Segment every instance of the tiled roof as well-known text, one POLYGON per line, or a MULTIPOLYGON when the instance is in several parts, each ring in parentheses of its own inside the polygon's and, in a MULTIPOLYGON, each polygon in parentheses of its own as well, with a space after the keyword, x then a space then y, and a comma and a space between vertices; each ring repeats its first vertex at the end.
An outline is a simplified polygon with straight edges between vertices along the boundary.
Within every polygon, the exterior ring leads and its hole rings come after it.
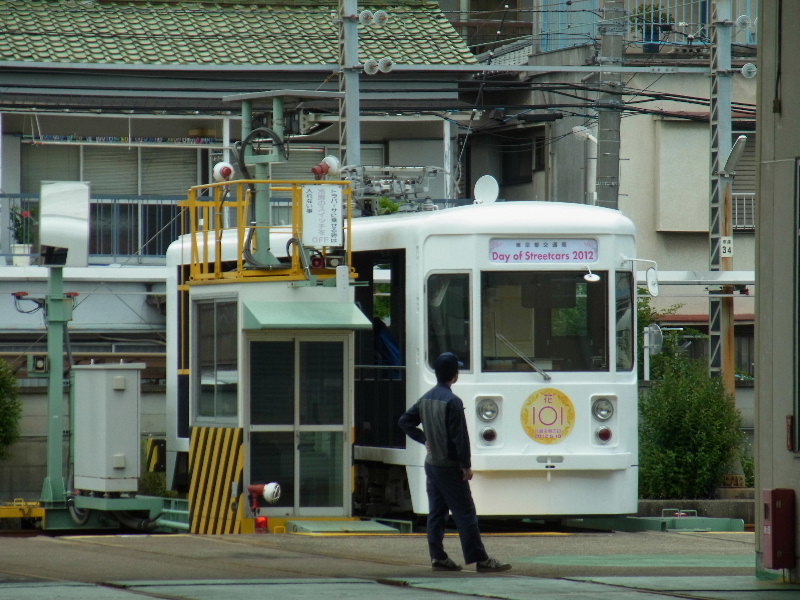
POLYGON ((529 57, 532 53, 533 48, 530 39, 521 40, 496 48, 491 51, 476 55, 476 59, 480 64, 503 65, 510 65, 514 66, 521 65, 527 65, 529 57))
MULTIPOLYGON (((334 19, 338 3, 303 0, 287 0, 270 4, 263 2, 161 2, 90 0, 0 0, 0 62, 69 63, 92 63, 116 65, 289 65, 338 63, 337 25, 334 19)), ((433 0, 372 0, 358 9, 385 10, 390 14, 390 22, 379 28, 359 25, 360 60, 389 56, 398 64, 471 64, 476 61, 466 45, 433 0)))

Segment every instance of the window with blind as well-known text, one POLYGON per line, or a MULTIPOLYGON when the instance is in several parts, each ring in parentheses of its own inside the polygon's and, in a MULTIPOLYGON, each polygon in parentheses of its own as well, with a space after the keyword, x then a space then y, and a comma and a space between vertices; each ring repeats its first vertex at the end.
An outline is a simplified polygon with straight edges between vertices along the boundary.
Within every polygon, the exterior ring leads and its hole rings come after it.
POLYGON ((138 194, 138 149, 134 148, 97 147, 83 146, 83 181, 89 182, 92 195, 113 195, 138 194))
POLYGON ((23 193, 39 193, 42 181, 88 181, 92 196, 113 195, 151 195, 186 196, 188 188, 200 183, 200 169, 202 150, 195 148, 147 148, 120 146, 121 147, 92 145, 23 144, 21 155, 22 170, 21 187, 23 193))
POLYGON ((31 144, 21 144, 21 193, 40 194, 41 181, 80 181, 80 146, 60 146, 43 144, 39 145, 31 144))
POLYGON ((189 188, 201 182, 201 165, 207 151, 197 148, 170 148, 97 145, 22 144, 21 192, 39 194, 42 181, 84 181, 89 183, 92 200, 90 212, 90 254, 115 257, 128 255, 163 256, 169 244, 179 236, 179 228, 177 199, 186 197, 189 188), (144 199, 140 196, 158 196, 159 198, 144 199))

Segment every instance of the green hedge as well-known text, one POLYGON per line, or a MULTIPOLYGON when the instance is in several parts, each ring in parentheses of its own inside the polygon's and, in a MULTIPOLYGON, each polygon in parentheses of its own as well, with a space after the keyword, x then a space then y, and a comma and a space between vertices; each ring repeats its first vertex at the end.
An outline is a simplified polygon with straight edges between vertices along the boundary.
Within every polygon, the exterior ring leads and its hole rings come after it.
POLYGON ((640 400, 640 416, 639 485, 640 497, 650 499, 686 499, 711 497, 715 488, 721 485, 725 474, 729 473, 745 447, 741 416, 731 396, 726 394, 721 379, 710 377, 706 360, 690 358, 668 347, 666 352, 658 357, 657 371, 649 391, 642 394, 640 400))
POLYGON ((4 460, 11 457, 10 447, 20 439, 20 421, 22 413, 22 403, 20 399, 18 386, 15 375, 7 362, 0 360, 0 459, 4 460))

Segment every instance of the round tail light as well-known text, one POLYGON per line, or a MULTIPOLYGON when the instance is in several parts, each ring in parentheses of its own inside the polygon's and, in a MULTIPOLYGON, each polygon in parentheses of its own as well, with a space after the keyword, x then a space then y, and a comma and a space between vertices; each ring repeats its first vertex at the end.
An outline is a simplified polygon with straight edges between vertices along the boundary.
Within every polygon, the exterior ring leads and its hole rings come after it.
POLYGON ((609 442, 612 438, 612 432, 610 428, 606 427, 601 427, 596 430, 596 435, 598 439, 602 442, 609 442))
POLYGON ((485 442, 489 443, 494 442, 497 438, 497 433, 495 429, 491 427, 484 427, 480 433, 481 439, 485 442))

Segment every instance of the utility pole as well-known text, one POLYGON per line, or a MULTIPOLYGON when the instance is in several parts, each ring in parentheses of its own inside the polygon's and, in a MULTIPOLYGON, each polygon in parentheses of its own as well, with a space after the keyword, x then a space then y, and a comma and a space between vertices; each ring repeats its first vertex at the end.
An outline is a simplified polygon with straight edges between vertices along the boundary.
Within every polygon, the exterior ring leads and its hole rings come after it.
POLYGON ((48 293, 45 300, 47 331, 47 343, 49 363, 48 388, 48 434, 47 457, 47 475, 43 483, 41 501, 48 507, 62 507, 66 501, 66 488, 63 474, 64 402, 64 345, 64 336, 68 322, 72 315, 71 300, 63 294, 63 268, 59 266, 49 266, 48 293))
POLYGON ((342 165, 350 165, 357 166, 361 165, 360 141, 360 105, 359 84, 361 65, 358 54, 358 31, 359 17, 357 0, 339 0, 339 36, 340 62, 339 91, 344 94, 339 103, 339 128, 340 154, 342 165))
MULTIPOLYGON (((731 98, 732 72, 731 66, 732 12, 730 0, 715 0, 712 20, 712 35, 710 69, 711 82, 710 103, 711 150, 711 179, 709 237, 710 247, 709 270, 714 271, 732 271, 733 248, 732 243, 731 191, 733 172, 737 156, 732 155, 732 119, 731 98)), ((733 285, 723 285, 719 293, 711 292, 709 298, 709 336, 710 342, 709 365, 712 376, 722 376, 726 393, 735 394, 734 364, 733 285)))
POLYGON ((603 21, 599 28, 601 36, 601 47, 599 61, 601 66, 600 85, 603 90, 598 101, 598 124, 597 147, 596 185, 597 205, 617 209, 619 190, 620 130, 621 114, 624 104, 620 91, 622 86, 619 73, 603 72, 602 65, 617 67, 622 66, 622 54, 625 23, 625 12, 623 0, 605 0, 603 6, 603 21))

